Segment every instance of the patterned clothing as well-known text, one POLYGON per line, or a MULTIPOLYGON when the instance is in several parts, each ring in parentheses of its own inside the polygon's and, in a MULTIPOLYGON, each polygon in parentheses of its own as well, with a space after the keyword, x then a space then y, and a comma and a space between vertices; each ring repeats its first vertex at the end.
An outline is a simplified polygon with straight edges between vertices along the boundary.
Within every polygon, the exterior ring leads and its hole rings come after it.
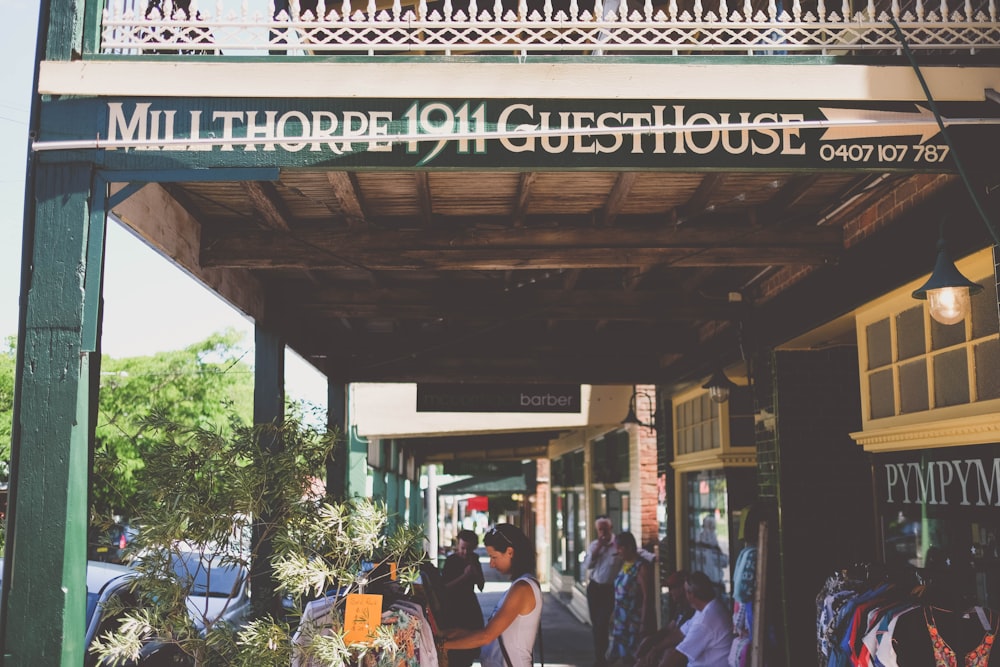
POLYGON ((641 638, 643 607, 641 603, 639 572, 643 564, 642 558, 630 563, 623 563, 621 570, 615 580, 615 605, 612 620, 611 636, 612 640, 608 658, 634 658, 641 638))
MULTIPOLYGON (((951 648, 940 634, 935 622, 933 612, 930 607, 924 607, 924 614, 925 620, 931 639, 936 667, 959 667, 955 651, 951 648)), ((963 667, 987 667, 997 630, 996 626, 991 628, 986 633, 981 643, 964 657, 963 667)))

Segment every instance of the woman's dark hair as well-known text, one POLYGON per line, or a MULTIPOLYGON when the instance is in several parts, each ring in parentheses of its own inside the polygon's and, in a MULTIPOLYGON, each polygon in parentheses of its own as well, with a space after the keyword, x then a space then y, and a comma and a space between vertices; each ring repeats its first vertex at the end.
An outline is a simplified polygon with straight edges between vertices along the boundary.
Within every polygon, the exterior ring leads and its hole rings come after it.
POLYGON ((505 552, 507 548, 512 547, 514 551, 511 566, 511 574, 514 579, 525 574, 535 575, 536 554, 532 543, 521 530, 511 524, 502 523, 494 526, 485 536, 483 542, 485 546, 490 547, 499 552, 505 552))
POLYGON ((637 552, 637 543, 633 534, 628 531, 620 532, 616 537, 616 544, 620 546, 628 552, 637 552))

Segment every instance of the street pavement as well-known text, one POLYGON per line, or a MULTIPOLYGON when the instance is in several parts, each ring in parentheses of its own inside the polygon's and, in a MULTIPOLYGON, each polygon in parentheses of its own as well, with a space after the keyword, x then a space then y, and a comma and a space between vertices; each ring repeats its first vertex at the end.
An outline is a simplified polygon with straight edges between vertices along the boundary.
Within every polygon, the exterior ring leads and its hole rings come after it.
MULTIPOLYGON (((591 629, 589 625, 580 621, 550 593, 546 592, 543 584, 543 607, 541 625, 542 645, 540 650, 536 645, 535 666, 543 664, 547 667, 589 667, 594 664, 594 659, 591 629)), ((489 566, 488 558, 482 556, 481 561, 486 582, 483 592, 477 593, 483 613, 484 619, 488 619, 510 584, 508 579, 499 574, 489 566)), ((480 665, 477 661, 474 666, 480 665)))

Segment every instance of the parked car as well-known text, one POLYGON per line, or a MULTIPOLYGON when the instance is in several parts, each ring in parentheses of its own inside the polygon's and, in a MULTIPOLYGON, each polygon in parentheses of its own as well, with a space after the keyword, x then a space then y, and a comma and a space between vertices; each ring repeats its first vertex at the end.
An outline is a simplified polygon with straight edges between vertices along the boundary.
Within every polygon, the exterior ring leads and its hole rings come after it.
MULTIPOLYGON (((95 618, 99 618, 98 608, 99 602, 109 591, 117 589, 128 581, 134 573, 132 569, 124 565, 90 560, 87 565, 86 628, 90 627, 95 618)), ((0 574, 2 574, 3 558, 0 556, 0 574)))
POLYGON ((88 559, 116 563, 122 563, 126 548, 135 538, 138 533, 138 528, 126 523, 117 523, 102 529, 96 528, 92 530, 88 548, 88 559))
MULTIPOLYGON (((215 554, 205 554, 195 551, 182 551, 171 555, 171 567, 191 592, 186 601, 189 614, 197 627, 202 631, 205 621, 215 623, 223 622, 239 626, 250 619, 249 574, 244 566, 222 562, 222 556, 215 554)), ((164 665, 193 665, 190 657, 183 653, 176 644, 149 640, 141 648, 138 662, 116 663, 128 667, 160 667, 164 665)), ((99 612, 90 619, 85 640, 88 650, 84 663, 85 667, 103 667, 106 663, 102 662, 89 649, 95 639, 109 632, 115 633, 122 622, 122 615, 105 617, 99 612)), ((125 610, 137 608, 141 599, 132 589, 132 577, 118 580, 104 590, 98 605, 102 608, 115 598, 125 610)))

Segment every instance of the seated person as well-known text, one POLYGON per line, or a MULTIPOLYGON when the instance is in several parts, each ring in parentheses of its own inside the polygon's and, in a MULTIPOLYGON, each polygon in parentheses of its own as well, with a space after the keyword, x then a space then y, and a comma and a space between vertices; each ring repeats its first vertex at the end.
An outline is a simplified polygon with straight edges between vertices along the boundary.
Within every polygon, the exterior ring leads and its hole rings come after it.
POLYGON ((717 596, 715 587, 711 580, 702 572, 693 572, 684 586, 687 600, 695 610, 694 615, 679 631, 682 636, 676 646, 667 649, 659 662, 659 667, 717 667, 727 665, 729 653, 733 642, 732 611, 717 596))

